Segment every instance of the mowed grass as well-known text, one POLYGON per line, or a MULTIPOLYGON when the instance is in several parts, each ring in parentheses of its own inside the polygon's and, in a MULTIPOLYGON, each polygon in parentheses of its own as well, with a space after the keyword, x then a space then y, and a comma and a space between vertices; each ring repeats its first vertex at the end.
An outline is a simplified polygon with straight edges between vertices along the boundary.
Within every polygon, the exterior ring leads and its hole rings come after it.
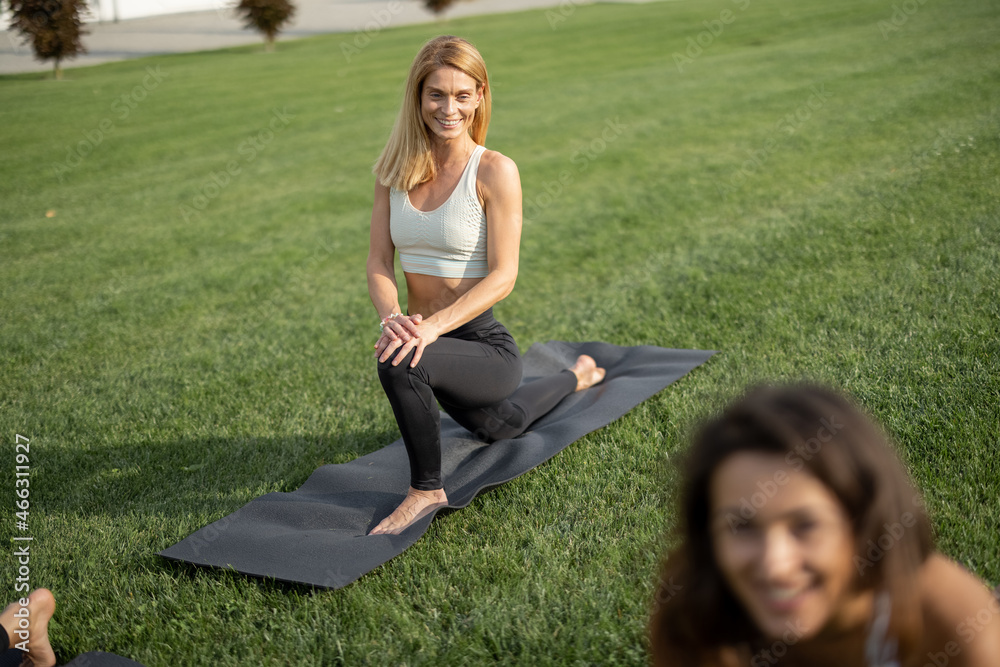
MULTIPOLYGON (((0 76, 0 291, 0 417, 5 441, 2 539, 32 534, 31 585, 51 587, 60 602, 50 635, 62 660, 90 650, 113 651, 148 665, 529 664, 644 664, 645 628, 678 478, 671 468, 698 422, 757 381, 814 379, 850 392, 887 427, 926 499, 942 550, 985 579, 1000 584, 996 511, 1000 504, 1000 284, 1000 6, 987 0, 902 3, 914 12, 897 14, 889 1, 709 0, 636 5, 600 4, 383 30, 347 61, 338 35, 281 43, 274 55, 255 47, 139 60, 69 71, 65 83, 38 75, 0 76), (322 591, 170 563, 154 554, 265 492, 295 490, 319 465, 349 461, 399 437, 369 354, 378 327, 363 278, 374 160, 388 135, 410 61, 423 41, 442 32, 461 34, 478 44, 491 69, 495 101, 488 146, 516 159, 525 188, 525 218, 518 286, 496 310, 522 346, 554 338, 720 350, 711 361, 611 425, 579 441, 547 464, 439 519, 413 548, 341 591, 322 591), (29 531, 13 526, 15 434, 31 438, 29 531)), ((4 597, 13 599, 14 560, 3 551, 4 597)))

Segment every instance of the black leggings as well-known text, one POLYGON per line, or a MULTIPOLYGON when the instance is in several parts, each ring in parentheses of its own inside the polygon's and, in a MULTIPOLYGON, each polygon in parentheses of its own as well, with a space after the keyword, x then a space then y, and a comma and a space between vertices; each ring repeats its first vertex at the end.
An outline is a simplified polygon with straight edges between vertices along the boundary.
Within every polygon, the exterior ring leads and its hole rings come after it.
POLYGON ((0 667, 14 667, 22 664, 22 660, 26 653, 16 648, 10 648, 10 639, 5 629, 0 626, 0 667))
POLYGON ((477 438, 487 442, 516 437, 576 389, 576 376, 569 370, 518 387, 522 374, 521 358, 511 334, 495 319, 491 309, 458 328, 441 336, 425 348, 417 367, 409 368, 412 352, 396 366, 391 365, 394 356, 378 364, 379 378, 388 397, 409 456, 412 487, 423 491, 443 488, 441 472, 440 415, 435 398, 443 410, 477 438))

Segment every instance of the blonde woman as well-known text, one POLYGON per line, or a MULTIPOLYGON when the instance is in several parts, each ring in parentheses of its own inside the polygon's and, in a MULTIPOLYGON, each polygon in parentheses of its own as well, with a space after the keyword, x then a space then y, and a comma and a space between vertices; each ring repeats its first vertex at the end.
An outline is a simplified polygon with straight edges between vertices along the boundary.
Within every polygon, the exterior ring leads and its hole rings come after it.
POLYGON ((519 351, 509 332, 493 316, 492 307, 512 291, 518 270, 522 194, 516 163, 483 145, 490 119, 491 97, 486 65, 476 48, 462 38, 443 36, 429 41, 416 56, 408 76, 403 103, 391 135, 373 170, 376 176, 367 275, 370 296, 382 324, 375 348, 380 380, 390 402, 410 459, 411 483, 404 499, 370 534, 398 534, 424 515, 448 504, 441 473, 440 413, 435 401, 461 425, 486 442, 518 436, 566 396, 600 382, 605 375, 592 358, 583 354, 569 370, 519 387, 522 372, 519 351), (394 269, 396 251, 406 279, 407 308, 401 308, 394 269))

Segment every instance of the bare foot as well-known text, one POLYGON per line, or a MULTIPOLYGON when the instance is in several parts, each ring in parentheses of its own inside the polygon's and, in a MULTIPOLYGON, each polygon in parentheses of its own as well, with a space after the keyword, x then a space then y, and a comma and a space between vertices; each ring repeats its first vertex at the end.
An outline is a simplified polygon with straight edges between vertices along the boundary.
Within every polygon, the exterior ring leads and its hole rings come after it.
POLYGON ((0 623, 7 632, 11 648, 15 648, 18 643, 28 640, 28 651, 23 656, 21 664, 33 667, 53 667, 57 662, 48 638, 48 624, 55 610, 55 601, 50 591, 44 588, 39 588, 29 594, 27 607, 23 607, 16 601, 7 606, 0 615, 0 623))
POLYGON ((577 376, 577 384, 576 391, 581 391, 601 382, 605 376, 606 370, 596 366, 596 361, 588 355, 580 355, 574 365, 570 370, 577 376))
POLYGON ((368 535, 389 534, 397 535, 418 520, 434 510, 447 505, 448 500, 445 491, 441 489, 426 491, 418 490, 410 487, 404 500, 390 515, 382 520, 368 535))

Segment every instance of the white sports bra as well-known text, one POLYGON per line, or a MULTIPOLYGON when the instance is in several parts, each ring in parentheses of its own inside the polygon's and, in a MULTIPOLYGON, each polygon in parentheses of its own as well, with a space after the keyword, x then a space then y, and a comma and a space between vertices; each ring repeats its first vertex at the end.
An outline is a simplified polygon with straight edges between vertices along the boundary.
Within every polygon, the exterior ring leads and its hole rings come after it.
POLYGON ((880 591, 875 598, 873 619, 870 626, 865 648, 868 667, 900 667, 897 655, 897 641, 889 637, 888 633, 891 611, 891 601, 886 591, 880 591))
POLYGON ((482 278, 489 273, 487 258, 487 232, 486 215, 479 201, 476 189, 479 161, 486 147, 477 144, 454 191, 442 205, 430 212, 420 211, 409 202, 408 192, 390 189, 390 231, 392 242, 399 252, 400 262, 405 272, 452 278, 482 278))

